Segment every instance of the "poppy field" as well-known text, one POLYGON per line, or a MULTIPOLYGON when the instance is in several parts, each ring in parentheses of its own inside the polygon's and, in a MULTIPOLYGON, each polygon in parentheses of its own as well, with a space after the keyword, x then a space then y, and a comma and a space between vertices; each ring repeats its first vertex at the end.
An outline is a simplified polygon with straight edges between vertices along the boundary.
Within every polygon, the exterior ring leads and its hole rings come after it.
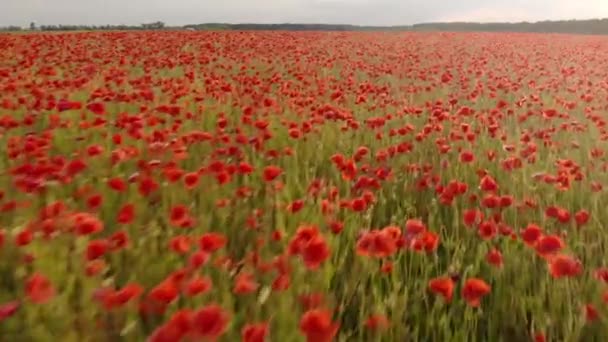
POLYGON ((200 32, 161 31, 0 35, 0 273, 0 341, 308 341, 603 341, 608 334, 607 184, 608 38, 593 36, 458 33, 200 32))

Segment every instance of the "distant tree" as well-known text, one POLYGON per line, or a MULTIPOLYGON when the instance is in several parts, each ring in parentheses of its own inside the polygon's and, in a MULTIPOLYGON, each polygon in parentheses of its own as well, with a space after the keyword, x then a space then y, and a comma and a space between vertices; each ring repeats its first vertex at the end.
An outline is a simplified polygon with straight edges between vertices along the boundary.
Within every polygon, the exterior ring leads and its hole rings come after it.
POLYGON ((146 24, 142 24, 142 29, 151 30, 159 30, 164 28, 165 27, 165 23, 161 21, 159 21, 155 22, 146 24))
POLYGON ((37 26, 36 28, 36 24, 35 22, 31 22, 30 25, 30 30, 36 30, 37 26))

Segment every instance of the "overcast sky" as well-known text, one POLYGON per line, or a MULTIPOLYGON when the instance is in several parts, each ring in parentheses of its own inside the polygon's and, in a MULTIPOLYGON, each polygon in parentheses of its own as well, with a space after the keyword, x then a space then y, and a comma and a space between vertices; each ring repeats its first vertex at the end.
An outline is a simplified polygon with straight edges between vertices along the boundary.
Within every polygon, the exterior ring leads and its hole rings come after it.
POLYGON ((394 25, 438 21, 533 21, 549 19, 580 19, 608 17, 608 0, 0 0, 0 26, 15 25, 27 26, 32 21, 41 24, 136 24, 160 20, 170 24, 191 24, 207 22, 250 23, 335 23, 373 25, 394 25))

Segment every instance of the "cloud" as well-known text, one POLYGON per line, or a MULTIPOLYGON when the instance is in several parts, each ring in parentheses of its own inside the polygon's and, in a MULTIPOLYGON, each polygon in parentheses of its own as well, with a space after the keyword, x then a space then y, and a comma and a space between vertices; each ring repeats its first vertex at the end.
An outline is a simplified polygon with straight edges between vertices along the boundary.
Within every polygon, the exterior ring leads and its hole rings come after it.
POLYGON ((28 25, 31 20, 43 24, 138 24, 151 21, 161 20, 171 24, 186 24, 208 22, 235 22, 278 23, 289 22, 358 24, 369 25, 398 25, 437 21, 508 21, 608 17, 608 0, 462 0, 456 1, 434 0, 18 0, 0 0, 2 9, 0 13, 0 26, 13 25, 28 25))

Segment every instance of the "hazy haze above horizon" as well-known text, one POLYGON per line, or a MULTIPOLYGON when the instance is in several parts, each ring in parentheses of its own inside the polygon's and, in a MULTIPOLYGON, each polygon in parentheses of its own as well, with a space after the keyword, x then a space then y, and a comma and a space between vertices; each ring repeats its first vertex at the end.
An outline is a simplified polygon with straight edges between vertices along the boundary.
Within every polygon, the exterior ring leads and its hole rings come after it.
POLYGON ((312 23, 378 25, 406 25, 426 22, 449 21, 471 21, 480 22, 558 20, 563 19, 584 19, 608 17, 608 0, 465 0, 450 2, 443 0, 222 0, 218 1, 202 0, 50 0, 0 0, 0 26, 16 25, 26 26, 33 21, 42 25, 46 24, 87 25, 120 24, 136 25, 154 21, 163 21, 170 25, 196 24, 210 22, 233 23, 312 23))

